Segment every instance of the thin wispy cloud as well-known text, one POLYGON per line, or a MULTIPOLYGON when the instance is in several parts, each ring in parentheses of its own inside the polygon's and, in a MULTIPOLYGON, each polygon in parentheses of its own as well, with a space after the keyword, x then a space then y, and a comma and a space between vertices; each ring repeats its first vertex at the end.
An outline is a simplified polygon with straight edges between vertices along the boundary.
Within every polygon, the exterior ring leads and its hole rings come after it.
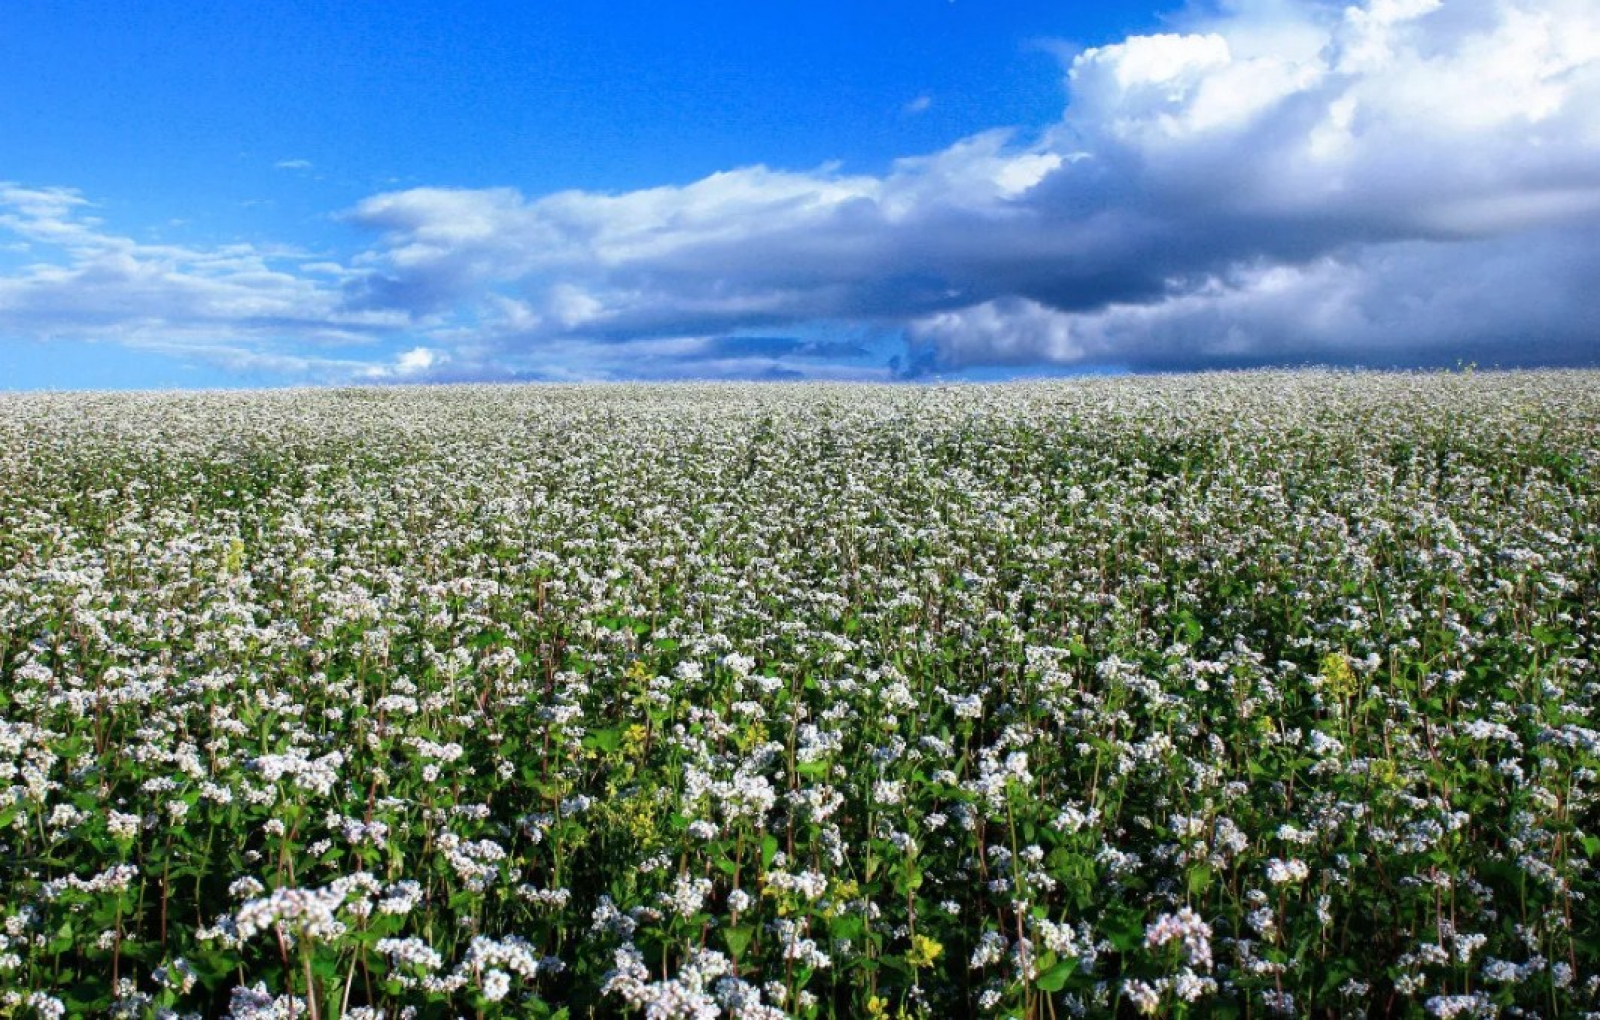
POLYGON ((238 244, 204 247, 141 242, 110 229, 86 197, 66 188, 27 188, 0 182, 0 229, 17 238, 24 264, 0 276, 0 329, 12 336, 101 341, 202 360, 232 368, 331 378, 365 370, 364 360, 319 356, 319 349, 371 345, 376 338, 414 323, 400 311, 344 308, 341 283, 350 271, 287 247, 238 244))
POLYGON ((373 194, 342 214, 371 244, 345 260, 306 260, 246 245, 214 250, 147 246, 114 235, 75 191, 13 187, 0 192, 0 231, 28 243, 41 260, 0 279, 0 327, 13 332, 106 330, 112 337, 223 335, 234 348, 269 350, 271 336, 406 338, 430 355, 392 366, 415 377, 496 377, 508 374, 882 374, 914 375, 991 366, 1193 367, 1314 361, 1377 364, 1591 362, 1600 359, 1600 325, 1588 294, 1600 266, 1600 10, 1586 0, 1375 0, 1352 8, 1310 0, 1245 0, 1216 15, 1178 18, 1170 31, 1077 52, 1064 69, 1068 99, 1058 123, 1032 133, 998 128, 872 173, 742 166, 686 184, 617 193, 428 187, 373 194), (903 337, 898 350, 840 361, 838 352, 779 344, 701 355, 729 338, 814 336, 832 329, 903 337))

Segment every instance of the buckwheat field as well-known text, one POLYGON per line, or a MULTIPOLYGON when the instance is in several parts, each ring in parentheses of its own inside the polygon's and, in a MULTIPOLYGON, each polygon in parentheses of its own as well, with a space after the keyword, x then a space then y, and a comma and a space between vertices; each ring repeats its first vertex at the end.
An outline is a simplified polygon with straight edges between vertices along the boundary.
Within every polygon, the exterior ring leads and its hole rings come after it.
POLYGON ((933 388, 847 386, 464 387, 214 394, 0 396, 0 1016, 535 1017, 1600 1016, 1600 373, 1384 375, 1308 371, 933 388))

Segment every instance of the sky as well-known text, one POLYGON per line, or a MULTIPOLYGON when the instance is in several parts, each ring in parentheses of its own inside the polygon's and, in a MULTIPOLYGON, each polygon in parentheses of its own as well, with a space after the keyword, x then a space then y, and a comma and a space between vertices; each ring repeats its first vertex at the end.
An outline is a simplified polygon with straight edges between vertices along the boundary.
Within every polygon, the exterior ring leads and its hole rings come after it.
POLYGON ((500 380, 731 379, 943 380, 1310 364, 1421 367, 1600 365, 1600 4, 1588 0, 1197 0, 1178 6, 1024 0, 504 3, 10 0, 0 26, 0 389, 205 387, 500 380))

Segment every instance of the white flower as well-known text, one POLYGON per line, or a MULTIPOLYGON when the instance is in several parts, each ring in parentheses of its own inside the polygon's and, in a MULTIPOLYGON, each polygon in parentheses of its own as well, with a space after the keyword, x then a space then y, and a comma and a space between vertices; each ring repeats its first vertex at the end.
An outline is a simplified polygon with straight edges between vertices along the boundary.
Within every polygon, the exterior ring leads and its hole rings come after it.
POLYGON ((1123 994, 1139 1013, 1147 1015, 1155 1015, 1160 1007, 1160 993, 1158 989, 1141 980, 1132 979, 1123 981, 1122 988, 1123 994))
POLYGON ((1211 928, 1190 907, 1183 907, 1175 914, 1164 914, 1146 928, 1145 943, 1148 948, 1158 948, 1174 941, 1181 941, 1185 961, 1191 966, 1203 970, 1208 970, 1212 967, 1211 928))
POLYGON ((375 946, 377 952, 388 957, 397 966, 418 968, 427 971, 437 970, 444 963, 440 954, 420 938, 390 938, 380 939, 375 946))
POLYGON ((695 820, 688 825, 688 832, 693 838, 704 841, 715 840, 721 832, 716 824, 703 820, 695 820))
POLYGON ((492 968, 486 971, 483 976, 481 986, 481 992, 485 999, 491 1002, 497 1002, 505 998, 510 990, 510 976, 504 971, 492 968))
POLYGON ((1309 877, 1309 868, 1304 862, 1297 859, 1282 860, 1274 857, 1268 863, 1266 867, 1266 874, 1269 882, 1275 885, 1282 885, 1303 882, 1309 877))
POLYGON ((137 836, 141 826, 141 820, 138 815, 112 810, 107 814, 107 829, 114 838, 121 839, 131 839, 137 836))
POLYGON ((248 940, 258 933, 272 927, 281 927, 317 941, 329 941, 343 934, 347 927, 335 917, 335 910, 345 901, 345 891, 330 887, 320 889, 280 888, 266 897, 248 901, 236 913, 234 919, 241 939, 248 940))

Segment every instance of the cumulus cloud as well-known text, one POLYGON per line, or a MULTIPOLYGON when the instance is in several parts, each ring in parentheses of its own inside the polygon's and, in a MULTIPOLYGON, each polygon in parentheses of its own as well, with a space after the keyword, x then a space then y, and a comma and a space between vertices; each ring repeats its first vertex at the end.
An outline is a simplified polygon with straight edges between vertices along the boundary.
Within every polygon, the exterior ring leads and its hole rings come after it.
POLYGON ((1600 45, 1600 10, 1587 0, 1379 0, 1349 7, 1311 0, 1245 0, 1167 32, 1079 52, 1067 69, 1069 101, 1061 121, 1029 140, 1002 130, 978 135, 932 155, 902 159, 881 175, 737 169, 686 186, 608 195, 575 191, 529 199, 513 191, 421 189, 376 196, 353 210, 351 220, 382 233, 384 243, 368 255, 367 299, 424 314, 496 294, 483 326, 510 350, 556 334, 610 339, 775 328, 803 321, 870 322, 906 330, 913 352, 903 364, 931 368, 1048 362, 1150 367, 1295 361, 1434 363, 1459 350, 1496 361, 1589 361, 1600 355, 1600 339, 1583 284, 1600 257, 1600 45))
POLYGON ((850 328, 853 336, 903 336, 898 369, 909 373, 1044 363, 1148 368, 1277 363, 1579 363, 1600 360, 1600 327, 1588 296, 1600 262, 1600 8, 1587 0, 1224 0, 1220 10, 1173 19, 1171 31, 1081 51, 1064 66, 1067 102, 1059 122, 1028 133, 999 128, 871 173, 742 167, 686 184, 614 194, 430 187, 372 195, 344 215, 373 239, 368 251, 320 268, 261 249, 161 249, 110 236, 78 194, 51 190, 0 190, 0 230, 68 255, 0 279, 0 326, 51 319, 127 331, 223 326, 245 339, 275 329, 410 337, 415 347, 380 369, 387 378, 522 374, 769 375, 882 372, 889 355, 871 344, 840 349, 798 339, 850 328), (69 294, 98 295, 74 307, 69 294))

